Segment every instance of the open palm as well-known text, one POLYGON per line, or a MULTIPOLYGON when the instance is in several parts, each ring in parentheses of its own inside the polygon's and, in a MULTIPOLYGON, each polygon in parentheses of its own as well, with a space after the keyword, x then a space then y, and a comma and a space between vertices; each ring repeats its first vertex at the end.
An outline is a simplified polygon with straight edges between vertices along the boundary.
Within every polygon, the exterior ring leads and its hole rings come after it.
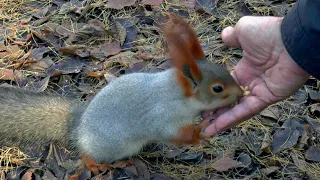
POLYGON ((235 67, 234 71, 231 74, 240 86, 248 86, 251 94, 243 98, 238 105, 230 109, 219 109, 214 116, 217 117, 210 126, 206 128, 206 132, 213 135, 233 126, 238 124, 254 115, 265 108, 269 105, 286 98, 298 90, 308 79, 309 75, 294 62, 286 50, 283 44, 280 30, 282 18, 272 17, 248 17, 241 18, 235 27, 229 27, 224 30, 222 34, 223 41, 228 45, 234 47, 241 47, 243 50, 243 57, 235 67))

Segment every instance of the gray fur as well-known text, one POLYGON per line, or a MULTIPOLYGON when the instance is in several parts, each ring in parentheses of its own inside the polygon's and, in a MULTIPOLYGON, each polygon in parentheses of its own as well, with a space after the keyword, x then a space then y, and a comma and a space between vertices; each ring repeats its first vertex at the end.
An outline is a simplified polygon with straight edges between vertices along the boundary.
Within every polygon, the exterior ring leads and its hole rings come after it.
MULTIPOLYGON (((174 70, 170 69, 156 74, 138 73, 123 76, 113 81, 107 86, 103 88, 101 92, 97 94, 83 114, 80 125, 74 133, 75 140, 77 148, 82 152, 99 162, 106 162, 110 163, 120 159, 126 158, 135 155, 148 143, 152 141, 158 141, 169 142, 178 135, 179 128, 192 123, 202 110, 214 108, 221 105, 233 103, 208 94, 202 97, 201 92, 199 97, 186 98, 184 97, 176 79, 174 70)), ((225 79, 231 84, 235 83, 227 71, 215 72, 222 68, 205 61, 199 64, 201 71, 207 71, 204 75, 204 88, 208 89, 208 81, 214 78, 224 81, 225 79)), ((238 95, 236 93, 232 99, 237 100, 238 95)), ((203 88, 201 83, 198 88, 203 88)))
POLYGON ((215 108, 235 102, 239 95, 239 91, 228 71, 206 61, 200 61, 198 64, 203 76, 202 82, 197 82, 195 89, 199 92, 195 97, 185 98, 176 79, 175 69, 171 69, 157 73, 135 73, 121 76, 112 81, 97 94, 87 107, 76 101, 45 93, 37 93, 14 88, 0 87, 0 100, 1 104, 0 113, 0 132, 1 138, 0 143, 17 140, 32 143, 60 142, 64 144, 69 141, 70 145, 98 162, 104 162, 109 163, 135 155, 149 142, 156 141, 168 142, 177 136, 180 128, 186 125, 193 124, 195 119, 202 110, 215 108), (209 84, 218 81, 222 83, 227 87, 231 88, 230 94, 222 93, 214 96, 210 91, 209 84))

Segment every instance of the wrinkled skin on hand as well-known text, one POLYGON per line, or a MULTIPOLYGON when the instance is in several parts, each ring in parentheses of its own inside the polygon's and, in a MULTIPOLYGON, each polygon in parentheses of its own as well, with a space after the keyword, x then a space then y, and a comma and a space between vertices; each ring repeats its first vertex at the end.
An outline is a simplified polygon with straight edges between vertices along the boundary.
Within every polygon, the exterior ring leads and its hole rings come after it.
POLYGON ((288 97, 298 90, 306 82, 310 75, 298 66, 289 55, 282 41, 280 29, 282 18, 274 17, 252 17, 248 16, 240 19, 235 27, 228 27, 222 31, 222 38, 226 45, 233 47, 241 47, 243 50, 243 57, 235 67, 231 74, 240 86, 248 86, 251 94, 241 99, 240 103, 232 108, 219 109, 212 117, 208 117, 208 112, 203 113, 204 118, 216 118, 209 127, 206 128, 205 132, 214 135, 234 126, 253 116, 271 104, 275 103, 288 97))

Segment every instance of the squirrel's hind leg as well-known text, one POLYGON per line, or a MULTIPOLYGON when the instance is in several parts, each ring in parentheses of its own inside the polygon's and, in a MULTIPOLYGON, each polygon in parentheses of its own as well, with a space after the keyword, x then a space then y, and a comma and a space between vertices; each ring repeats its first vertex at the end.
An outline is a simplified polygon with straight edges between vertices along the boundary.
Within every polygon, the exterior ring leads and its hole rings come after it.
POLYGON ((99 171, 106 172, 104 171, 112 170, 113 168, 107 164, 100 164, 96 162, 87 156, 85 155, 83 155, 82 158, 84 162, 86 167, 95 175, 101 174, 99 172, 99 171))
POLYGON ((100 174, 100 170, 101 172, 105 172, 113 169, 112 166, 111 166, 107 164, 100 164, 96 162, 87 156, 83 154, 82 159, 85 165, 81 165, 78 169, 78 172, 73 175, 68 179, 71 180, 77 180, 79 177, 81 173, 84 169, 84 166, 85 166, 94 174, 92 175, 96 175, 100 174))

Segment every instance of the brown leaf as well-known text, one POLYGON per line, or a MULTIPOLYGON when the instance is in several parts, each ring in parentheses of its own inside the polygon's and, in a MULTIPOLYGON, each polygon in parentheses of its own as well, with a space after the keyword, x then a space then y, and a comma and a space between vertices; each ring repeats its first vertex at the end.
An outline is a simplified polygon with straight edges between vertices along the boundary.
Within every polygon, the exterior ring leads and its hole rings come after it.
POLYGON ((108 0, 105 6, 107 7, 105 8, 117 9, 121 9, 127 6, 131 6, 135 4, 136 0, 108 0))
POLYGON ((304 129, 302 125, 295 119, 288 119, 283 123, 282 128, 289 128, 293 130, 295 129, 297 130, 302 134, 304 131, 304 129))
POLYGON ((11 163, 21 166, 26 166, 26 163, 21 160, 22 159, 16 158, 12 158, 11 161, 11 163))
POLYGON ((160 4, 164 1, 162 0, 142 0, 141 3, 144 4, 155 6, 160 6, 160 4))
POLYGON ((29 51, 20 58, 20 60, 24 60, 28 58, 31 54, 33 49, 29 49, 29 51))
POLYGON ((109 63, 108 61, 119 62, 127 64, 128 62, 128 64, 133 61, 132 60, 134 57, 135 53, 134 53, 130 51, 124 51, 126 52, 121 52, 118 54, 107 59, 109 60, 105 62, 105 66, 107 67, 109 63))
POLYGON ((76 55, 80 57, 89 57, 89 53, 86 49, 86 46, 69 46, 67 47, 63 47, 58 50, 63 53, 72 55, 76 55))
POLYGON ((43 72, 49 68, 49 67, 45 61, 39 61, 35 63, 28 64, 28 66, 23 66, 26 67, 27 70, 36 70, 41 71, 43 72))
POLYGON ((264 136, 263 132, 256 131, 252 131, 250 130, 246 132, 244 138, 245 136, 245 143, 248 148, 252 151, 253 151, 255 155, 260 155, 262 152, 261 148, 262 140, 262 139, 264 136))
POLYGON ((21 79, 23 75, 22 74, 19 70, 15 70, 9 69, 0 68, 0 79, 3 80, 11 80, 15 81, 21 79))
POLYGON ((60 25, 58 25, 55 29, 56 32, 63 37, 67 37, 72 34, 72 30, 71 32, 67 27, 60 25))
POLYGON ((39 10, 38 11, 38 12, 33 13, 32 16, 33 16, 40 19, 41 18, 45 17, 45 16, 48 12, 50 7, 52 6, 50 4, 49 6, 43 7, 39 10))
POLYGON ((276 106, 272 106, 270 107, 269 107, 263 110, 260 114, 262 116, 274 119, 276 120, 279 119, 280 115, 278 108, 276 106))
POLYGON ((127 166, 129 167, 125 167, 124 169, 126 172, 126 174, 131 175, 133 174, 134 176, 138 176, 137 168, 134 166, 127 166))
POLYGON ((195 7, 196 0, 184 0, 180 1, 181 4, 186 7, 192 9, 196 8, 195 7))
POLYGON ((196 1, 195 10, 198 12, 206 12, 210 14, 215 14, 216 12, 216 6, 218 2, 218 0, 198 0, 196 1))
POLYGON ((212 168, 220 172, 226 171, 230 169, 234 169, 233 168, 244 166, 242 164, 237 161, 232 159, 228 157, 227 157, 220 159, 216 161, 216 162, 211 165, 212 168))
POLYGON ((272 166, 270 167, 261 169, 260 171, 265 175, 268 175, 280 169, 280 167, 276 166, 272 166))
POLYGON ((105 26, 103 22, 98 19, 92 19, 88 21, 88 24, 91 24, 97 26, 95 27, 100 27, 100 30, 104 30, 105 26))
POLYGON ((52 171, 47 170, 44 172, 44 176, 43 174, 42 179, 46 180, 50 180, 48 179, 53 180, 58 180, 58 178, 54 176, 51 172, 52 171))
POLYGON ((124 168, 128 166, 129 164, 130 166, 130 162, 126 161, 116 161, 114 164, 110 165, 111 167, 116 168, 124 168))
POLYGON ((52 67, 51 68, 57 71, 59 71, 63 73, 64 74, 75 73, 79 73, 84 67, 90 63, 86 59, 76 58, 71 58, 68 60, 61 61, 57 64, 56 64, 52 67))
POLYGON ((22 177, 21 180, 32 180, 32 178, 33 172, 28 170, 22 177))
POLYGON ((44 17, 33 22, 32 21, 32 26, 38 26, 43 24, 49 21, 52 16, 53 15, 49 15, 49 16, 44 17))
POLYGON ((146 60, 144 61, 149 61, 153 59, 154 58, 152 54, 144 53, 136 53, 135 56, 137 59, 146 60))
POLYGON ((119 42, 115 42, 111 43, 107 43, 103 44, 93 47, 89 47, 88 50, 90 52, 90 56, 103 60, 108 57, 114 55, 118 54, 122 50, 119 42))
POLYGON ((21 57, 25 54, 24 51, 25 50, 20 49, 18 45, 8 46, 3 46, 2 44, 0 54, 0 58, 15 59, 17 59, 21 57))
POLYGON ((320 162, 320 146, 318 145, 316 146, 310 146, 308 150, 306 151, 305 158, 312 161, 320 162))
POLYGON ((50 79, 50 76, 49 76, 45 78, 40 81, 35 82, 28 84, 30 85, 24 88, 31 90, 35 92, 42 92, 46 90, 50 79))
POLYGON ((144 162, 138 159, 134 159, 133 163, 136 167, 136 169, 139 175, 139 179, 144 179, 149 180, 150 178, 150 174, 148 168, 144 162))
POLYGON ((291 148, 292 147, 296 145, 300 134, 298 130, 293 130, 289 128, 278 131, 274 136, 273 141, 271 145, 271 149, 273 153, 277 153, 285 149, 291 148))
POLYGON ((87 72, 87 76, 90 77, 99 78, 103 76, 104 74, 100 72, 87 72))
POLYGON ((44 54, 52 50, 48 49, 50 48, 44 47, 40 47, 42 48, 37 48, 33 49, 29 57, 29 58, 34 59, 37 61, 40 61, 43 57, 44 54))
POLYGON ((133 45, 137 35, 138 34, 136 28, 133 26, 140 20, 137 18, 118 18, 114 21, 120 23, 126 30, 126 35, 125 42, 123 44, 122 48, 131 48, 133 45))
POLYGON ((300 170, 305 171, 306 171, 306 161, 303 159, 299 157, 298 156, 297 152, 296 151, 292 151, 291 153, 290 151, 290 155, 294 163, 300 170))

